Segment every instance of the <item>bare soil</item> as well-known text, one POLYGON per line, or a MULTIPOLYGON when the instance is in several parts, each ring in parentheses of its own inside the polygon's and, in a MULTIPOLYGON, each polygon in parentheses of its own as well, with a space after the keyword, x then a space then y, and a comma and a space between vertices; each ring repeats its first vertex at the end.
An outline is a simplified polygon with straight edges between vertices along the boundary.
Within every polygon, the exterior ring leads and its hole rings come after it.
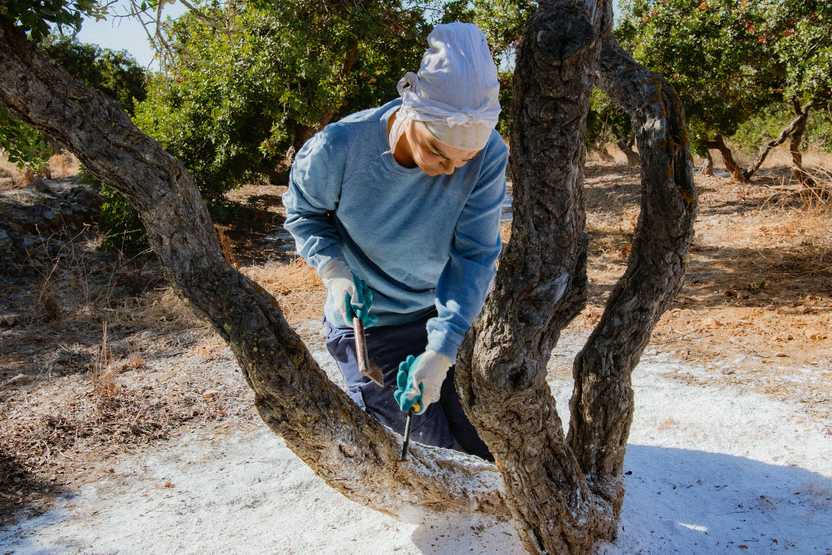
MULTIPOLYGON (((175 441, 189 430, 210 428, 220 435, 233 428, 258 426, 251 396, 226 345, 210 328, 196 319, 163 281, 158 263, 150 253, 127 259, 99 249, 94 229, 82 234, 43 239, 22 262, 0 269, 0 503, 0 523, 43 510, 57 494, 69 492, 110 472, 116 460, 128 453, 140 453, 160 441, 175 441)), ((769 168, 750 186, 719 177, 696 177, 701 208, 684 288, 653 334, 651 348, 701 366, 704 371, 670 376, 684 382, 740 385, 777 398, 803 402, 808 414, 823 421, 832 435, 832 257, 831 211, 826 205, 808 203, 787 179, 787 168, 769 168)), ((320 349, 320 337, 314 323, 320 316, 324 291, 315 273, 292 253, 293 243, 282 227, 281 186, 249 185, 228 195, 238 209, 217 231, 227 259, 275 295, 290 322, 297 326, 309 344, 320 349)), ((638 210, 639 192, 638 171, 625 165, 593 163, 588 167, 585 197, 590 237, 590 303, 570 327, 578 331, 590 329, 600 318, 606 297, 625 267, 638 210)), ((553 371, 569 375, 569 361, 563 360, 553 371)))
MULTIPOLYGON (((701 364, 707 377, 676 376, 681 380, 737 385, 779 398, 803 402, 807 411, 823 419, 832 436, 832 288, 832 206, 805 194, 804 188, 790 179, 788 167, 769 167, 750 184, 741 184, 722 177, 695 176, 700 206, 683 289, 655 327, 650 344, 654 349, 674 354, 678 359, 701 364)), ((588 167, 585 197, 590 245, 588 269, 591 287, 589 305, 571 326, 588 330, 600 320, 606 298, 625 268, 638 215, 640 189, 638 171, 623 165, 594 165, 588 167)))

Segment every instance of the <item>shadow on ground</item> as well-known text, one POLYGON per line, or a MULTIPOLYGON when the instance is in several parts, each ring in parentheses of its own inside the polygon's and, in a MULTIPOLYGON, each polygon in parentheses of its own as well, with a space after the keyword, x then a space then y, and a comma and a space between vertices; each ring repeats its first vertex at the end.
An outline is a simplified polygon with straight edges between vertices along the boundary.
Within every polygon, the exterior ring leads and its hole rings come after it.
MULTIPOLYGON (((12 454, 0 450, 0 528, 20 518, 29 518, 42 512, 51 504, 53 496, 65 493, 62 487, 40 478, 27 471, 12 454)), ((0 540, 0 551, 4 552, 2 543, 0 540)))
MULTIPOLYGON (((805 553, 825 553, 832 543, 832 478, 797 467, 773 465, 742 457, 687 449, 667 448, 630 444, 625 463, 626 495, 616 542, 602 546, 599 552, 607 555, 630 553, 668 553, 705 554, 748 551, 754 553, 787 551, 805 553)), ((505 535, 514 532, 506 527, 483 527, 481 522, 465 516, 426 519, 412 534, 412 540, 422 553, 455 555, 469 551, 471 534, 483 541, 505 544, 505 535)), ((523 553, 515 537, 511 539, 510 552, 523 553)))

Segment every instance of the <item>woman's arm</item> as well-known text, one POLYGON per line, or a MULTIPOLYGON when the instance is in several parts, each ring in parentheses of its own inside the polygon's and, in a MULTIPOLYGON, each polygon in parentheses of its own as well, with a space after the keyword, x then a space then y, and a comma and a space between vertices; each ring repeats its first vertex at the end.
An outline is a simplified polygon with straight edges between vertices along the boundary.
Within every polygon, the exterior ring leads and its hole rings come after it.
POLYGON ((286 213, 285 227, 294 238, 298 254, 317 270, 332 259, 342 259, 341 238, 335 225, 332 216, 339 202, 347 152, 347 138, 343 130, 335 124, 327 126, 308 140, 295 156, 290 173, 288 190, 282 197, 286 213))
POLYGON ((501 249, 500 232, 500 218, 506 191, 506 181, 505 174, 508 156, 507 146, 501 140, 492 142, 484 153, 487 157, 480 174, 478 182, 467 202, 456 225, 448 262, 440 276, 436 289, 436 306, 438 314, 427 322, 428 338, 428 349, 443 354, 454 361, 463 338, 482 308, 492 280, 496 272, 496 262, 501 249))

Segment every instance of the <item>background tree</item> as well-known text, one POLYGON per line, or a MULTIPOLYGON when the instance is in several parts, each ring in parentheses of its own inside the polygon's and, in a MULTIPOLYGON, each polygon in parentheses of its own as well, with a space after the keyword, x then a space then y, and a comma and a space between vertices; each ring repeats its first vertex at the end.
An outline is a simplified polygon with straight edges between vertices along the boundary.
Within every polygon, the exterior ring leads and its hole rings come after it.
POLYGON ((705 157, 708 148, 719 150, 730 173, 736 180, 746 180, 725 139, 736 132, 739 125, 770 104, 782 101, 783 66, 773 57, 761 30, 765 24, 765 10, 760 9, 759 3, 728 0, 675 0, 667 2, 651 2, 647 0, 622 1, 622 17, 616 33, 619 40, 642 64, 666 76, 673 82, 684 102, 693 151, 705 157))
POLYGON ((605 148, 607 144, 614 143, 626 156, 628 165, 635 166, 639 164, 639 156, 632 148, 635 141, 635 136, 629 115, 616 104, 606 93, 599 89, 594 89, 590 101, 590 111, 588 115, 586 143, 589 150, 598 152, 602 157, 610 157, 605 148))
POLYGON ((759 168, 772 148, 789 140, 796 176, 802 179, 806 174, 802 167, 801 147, 811 111, 828 108, 832 70, 832 7, 827 1, 767 0, 759 2, 735 2, 728 0, 675 0, 668 2, 651 2, 647 0, 625 0, 622 4, 623 16, 616 34, 639 61, 671 78, 680 91, 686 107, 694 151, 709 157, 707 149, 719 149, 731 176, 740 181, 748 181, 759 168), (755 161, 746 169, 736 162, 725 139, 739 132, 741 143, 747 144, 753 135, 757 144, 765 143, 755 161), (779 128, 766 135, 752 129, 761 123, 761 114, 781 113, 779 128))
POLYGON ((623 497, 622 465, 634 403, 630 376, 656 322, 680 286, 697 205, 679 96, 658 76, 642 69, 610 37, 612 14, 609 2, 554 0, 537 7, 520 44, 514 82, 512 148, 515 206, 511 237, 483 314, 466 338, 458 362, 457 384, 467 411, 496 457, 496 467, 472 457, 415 444, 408 462, 398 462, 400 438, 358 408, 325 375, 287 323, 273 297, 224 261, 205 205, 184 165, 136 128, 114 100, 76 80, 31 45, 12 18, 0 20, 0 99, 12 112, 75 152, 89 169, 122 192, 139 213, 169 281, 230 345, 255 396, 260 415, 297 455, 333 487, 357 501, 392 514, 417 504, 434 510, 479 511, 506 517, 509 510, 527 549, 534 552, 589 552, 595 541, 613 538, 623 497), (587 294, 586 265, 587 246, 582 197, 585 128, 590 92, 596 82, 633 117, 641 156, 643 183, 642 207, 626 272, 614 289, 599 324, 575 362, 570 434, 564 436, 553 398, 545 380, 546 363, 562 329, 584 306, 587 294), (500 493, 497 471, 504 481, 505 498, 500 493))
MULTIPOLYGON (((767 0, 761 3, 766 15, 762 35, 779 63, 785 68, 783 95, 793 109, 794 118, 773 143, 789 138, 794 174, 802 182, 807 182, 809 174, 803 169, 801 149, 811 110, 828 111, 832 103, 832 4, 823 1, 767 0)), ((755 166, 751 168, 751 174, 759 167, 769 150, 765 149, 761 153, 755 166)))
POLYGON ((266 177, 278 182, 291 161, 292 153, 326 123, 345 113, 382 103, 394 97, 396 81, 407 71, 417 67, 427 29, 420 11, 389 0, 348 3, 317 0, 293 0, 286 2, 256 2, 232 3, 196 14, 188 13, 170 26, 167 42, 172 50, 164 71, 151 80, 148 99, 138 107, 136 123, 187 165, 208 201, 219 200, 224 192, 241 183, 266 177))

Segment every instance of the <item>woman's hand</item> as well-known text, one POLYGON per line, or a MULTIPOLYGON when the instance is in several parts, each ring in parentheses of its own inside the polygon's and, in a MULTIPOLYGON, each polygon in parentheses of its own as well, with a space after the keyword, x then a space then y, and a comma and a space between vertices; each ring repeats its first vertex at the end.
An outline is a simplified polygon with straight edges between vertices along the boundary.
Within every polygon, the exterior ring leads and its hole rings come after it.
POLYGON ((423 414, 431 404, 439 400, 441 393, 441 388, 452 362, 448 357, 435 351, 427 350, 418 357, 408 356, 406 360, 400 363, 397 378, 397 388, 394 394, 394 398, 402 411, 406 413, 412 409, 416 414, 423 414))
POLYGON ((373 300, 373 292, 364 282, 353 274, 345 261, 333 257, 319 268, 318 273, 322 280, 327 291, 327 295, 325 303, 325 312, 335 313, 339 315, 346 326, 351 326, 353 317, 358 317, 365 326, 372 326, 378 319, 369 313, 373 300))

